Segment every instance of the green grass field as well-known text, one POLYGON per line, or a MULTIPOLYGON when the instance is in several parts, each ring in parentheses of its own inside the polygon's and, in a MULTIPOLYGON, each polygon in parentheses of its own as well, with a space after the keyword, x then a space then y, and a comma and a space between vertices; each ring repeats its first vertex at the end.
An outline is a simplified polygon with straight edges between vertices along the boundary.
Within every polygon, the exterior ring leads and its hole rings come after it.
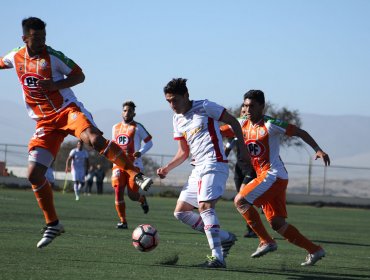
POLYGON ((369 210, 341 208, 318 208, 306 206, 288 206, 290 216, 288 221, 296 226, 308 237, 323 246, 328 255, 313 267, 300 267, 306 255, 305 251, 290 244, 274 233, 279 245, 278 250, 259 259, 251 259, 250 255, 258 245, 257 239, 247 239, 242 237, 245 225, 230 201, 221 201, 216 205, 222 228, 233 231, 239 239, 227 258, 227 270, 211 270, 196 267, 210 251, 205 237, 175 220, 172 213, 176 200, 172 198, 149 197, 150 213, 144 216, 139 205, 126 199, 129 230, 116 230, 115 225, 118 219, 115 212, 113 195, 83 197, 77 203, 72 194, 55 193, 55 201, 59 217, 66 229, 66 233, 56 239, 47 248, 37 249, 36 244, 41 237, 40 230, 43 224, 42 215, 31 190, 20 190, 0 189, 0 279, 8 280, 39 279, 175 279, 325 279, 370 279, 370 227, 369 210), (131 233, 134 227, 141 223, 150 223, 158 229, 160 236, 160 244, 154 251, 147 253, 138 252, 131 244, 131 233), (177 254, 179 259, 175 265, 168 264, 177 254))

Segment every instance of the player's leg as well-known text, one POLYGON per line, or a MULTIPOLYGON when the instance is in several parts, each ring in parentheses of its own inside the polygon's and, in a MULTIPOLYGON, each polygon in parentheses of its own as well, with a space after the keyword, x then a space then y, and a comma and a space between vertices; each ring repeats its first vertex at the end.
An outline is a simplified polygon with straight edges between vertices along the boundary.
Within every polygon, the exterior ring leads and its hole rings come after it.
POLYGON ((102 155, 106 157, 113 163, 114 163, 127 172, 129 176, 129 180, 134 184, 135 183, 139 185, 143 190, 147 190, 153 182, 150 178, 144 176, 140 173, 138 168, 134 166, 130 159, 126 155, 120 147, 114 142, 108 140, 104 138, 99 130, 95 127, 91 126, 86 129, 81 133, 80 137, 84 142, 90 145, 102 155))
POLYGON ((139 186, 131 181, 128 180, 127 187, 127 194, 129 198, 133 201, 135 201, 139 202, 141 207, 143 210, 144 214, 147 214, 149 211, 149 205, 146 196, 140 193, 139 190, 139 186))
POLYGON ((51 186, 45 176, 46 171, 54 159, 53 155, 46 149, 38 147, 33 147, 31 142, 30 145, 28 173, 28 178, 32 186, 33 191, 39 206, 43 213, 46 225, 43 231, 43 238, 38 242, 37 247, 40 248, 47 246, 57 236, 64 232, 64 227, 59 221, 54 204, 53 194, 51 186))
POLYGON ((315 264, 320 259, 325 256, 325 252, 320 246, 315 244, 303 235, 297 228, 290 224, 286 222, 287 213, 286 208, 286 190, 287 184, 286 180, 282 181, 278 180, 275 184, 280 184, 280 192, 264 206, 265 215, 273 230, 274 230, 282 236, 289 242, 293 244, 306 250, 308 254, 305 262, 302 263, 303 266, 315 264))
POLYGON ((257 249, 250 257, 259 257, 264 255, 269 252, 275 251, 277 248, 277 244, 269 234, 263 224, 259 214, 252 204, 259 205, 268 200, 273 195, 273 191, 271 189, 273 185, 276 180, 276 178, 265 173, 260 175, 260 176, 249 183, 249 184, 242 186, 241 191, 235 196, 234 203, 238 211, 243 217, 248 224, 257 235, 260 241, 260 243, 257 249))
POLYGON ((109 159, 113 163, 117 165, 128 173, 131 181, 136 182, 143 190, 147 190, 153 182, 150 178, 144 176, 133 164, 119 146, 115 143, 104 138, 101 131, 96 126, 90 113, 83 107, 81 103, 76 104, 72 104, 62 112, 67 117, 63 119, 66 124, 61 128, 81 139, 84 143, 93 147, 97 151, 109 159))
POLYGON ((124 171, 120 170, 117 166, 112 169, 112 174, 111 183, 115 193, 115 208, 117 213, 120 220, 116 227, 118 229, 127 229, 128 227, 126 217, 126 207, 124 197, 124 192, 128 177, 127 176, 124 171))

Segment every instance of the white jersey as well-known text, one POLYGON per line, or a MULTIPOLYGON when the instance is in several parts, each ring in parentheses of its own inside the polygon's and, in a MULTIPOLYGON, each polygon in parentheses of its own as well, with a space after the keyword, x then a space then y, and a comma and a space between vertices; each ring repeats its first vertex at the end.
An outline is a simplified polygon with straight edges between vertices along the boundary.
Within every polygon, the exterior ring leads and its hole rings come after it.
POLYGON ((83 149, 81 150, 77 150, 79 149, 76 148, 72 149, 69 155, 72 158, 71 167, 72 170, 85 170, 86 166, 85 161, 86 163, 86 159, 88 159, 89 155, 87 151, 83 149))
POLYGON ((175 114, 173 118, 174 136, 175 140, 185 139, 190 148, 190 152, 192 156, 192 162, 195 165, 199 165, 207 163, 223 162, 227 163, 227 158, 224 151, 223 144, 218 122, 226 110, 225 108, 213 102, 206 100, 200 100, 196 101, 192 101, 192 108, 184 114, 175 114))

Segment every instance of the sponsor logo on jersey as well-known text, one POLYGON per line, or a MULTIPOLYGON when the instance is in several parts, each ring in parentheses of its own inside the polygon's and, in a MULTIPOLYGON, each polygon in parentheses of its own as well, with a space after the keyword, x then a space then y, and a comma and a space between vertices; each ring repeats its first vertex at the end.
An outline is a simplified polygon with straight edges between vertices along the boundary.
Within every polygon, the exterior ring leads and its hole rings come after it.
POLYGON ((127 146, 129 144, 130 140, 129 136, 125 134, 119 134, 116 138, 116 140, 117 144, 123 146, 127 146))
POLYGON ((260 157, 264 154, 266 149, 265 147, 260 141, 256 140, 248 140, 246 143, 249 153, 251 157, 260 157))
POLYGON ((45 78, 35 73, 26 73, 21 76, 21 82, 24 89, 31 92, 38 92, 39 88, 37 83, 38 83, 39 80, 43 80, 45 78))

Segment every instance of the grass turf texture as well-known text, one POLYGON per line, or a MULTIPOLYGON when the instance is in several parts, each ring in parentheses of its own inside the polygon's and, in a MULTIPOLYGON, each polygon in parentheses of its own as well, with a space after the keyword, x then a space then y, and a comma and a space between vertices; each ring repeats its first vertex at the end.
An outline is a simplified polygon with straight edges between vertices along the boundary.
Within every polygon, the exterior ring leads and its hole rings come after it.
POLYGON ((216 209, 219 216, 222 228, 233 231, 239 239, 227 258, 227 269, 211 270, 197 267, 210 252, 205 236, 197 233, 175 220, 172 213, 176 200, 172 198, 149 197, 150 212, 145 216, 139 205, 126 198, 129 230, 115 230, 117 216, 114 207, 114 195, 107 195, 86 197, 82 196, 80 201, 75 202, 73 194, 54 193, 57 210, 60 218, 67 232, 56 239, 47 248, 37 249, 36 244, 41 238, 40 230, 43 225, 43 219, 34 197, 32 191, 0 189, 0 279, 54 279, 204 279, 366 279, 370 279, 370 269, 369 210, 341 208, 317 208, 310 206, 288 206, 289 221, 308 237, 323 246, 328 255, 313 267, 301 267, 300 264, 305 258, 307 252, 288 243, 270 229, 269 230, 277 240, 279 247, 277 251, 258 259, 251 259, 250 255, 257 247, 258 239, 247 239, 242 237, 245 227, 244 223, 230 201, 219 201, 216 209), (138 252, 131 244, 131 232, 140 223, 149 223, 157 228, 160 236, 160 244, 154 251, 147 253, 138 252))

